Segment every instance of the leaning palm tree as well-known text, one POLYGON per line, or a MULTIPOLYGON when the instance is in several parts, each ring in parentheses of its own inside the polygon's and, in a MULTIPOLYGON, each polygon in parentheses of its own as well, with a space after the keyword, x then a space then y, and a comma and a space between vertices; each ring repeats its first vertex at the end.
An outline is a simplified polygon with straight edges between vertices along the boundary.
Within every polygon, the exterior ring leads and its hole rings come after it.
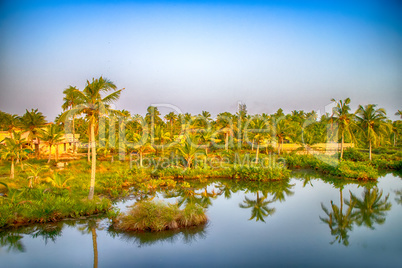
POLYGON ((46 163, 50 163, 51 157, 52 146, 56 146, 55 159, 56 162, 58 162, 58 144, 63 138, 63 134, 64 134, 60 127, 57 125, 52 123, 47 126, 47 128, 41 131, 41 138, 49 147, 49 155, 48 162, 46 163))
POLYGON ((32 145, 35 138, 37 139, 37 143, 33 146, 31 147, 35 147, 35 152, 37 157, 39 158, 40 156, 40 144, 39 133, 41 128, 45 126, 46 122, 45 117, 41 112, 38 112, 38 109, 33 109, 30 111, 26 110, 26 112, 21 118, 21 126, 24 131, 28 131, 28 138, 30 141, 32 145))
POLYGON ((381 108, 376 109, 376 105, 370 104, 364 106, 360 105, 356 112, 357 116, 356 117, 359 124, 362 129, 365 133, 366 139, 369 145, 369 156, 370 162, 372 159, 372 145, 377 143, 380 138, 387 133, 389 129, 389 125, 384 121, 387 119, 385 109, 381 108))
MULTIPOLYGON (((82 103, 83 100, 80 98, 80 94, 77 94, 78 89, 76 87, 70 86, 64 90, 62 93, 66 95, 63 98, 64 104, 63 102, 62 107, 63 111, 69 110, 82 103)), ((75 114, 73 114, 72 120, 72 124, 73 144, 73 153, 76 153, 75 133, 75 114)))
POLYGON ((349 135, 353 141, 354 138, 352 130, 355 125, 354 120, 354 114, 349 114, 350 108, 349 104, 350 102, 350 98, 346 98, 344 101, 340 100, 338 102, 334 99, 330 100, 336 103, 336 108, 335 106, 332 110, 331 121, 337 123, 338 127, 337 130, 341 137, 341 150, 340 159, 344 158, 343 157, 343 148, 345 136, 345 134, 349 135))
MULTIPOLYGON (((82 104, 76 106, 71 112, 78 114, 84 113, 89 120, 90 130, 90 138, 92 155, 90 191, 87 199, 92 200, 94 195, 96 167, 96 152, 95 129, 98 124, 98 121, 101 116, 105 116, 110 110, 107 106, 111 103, 118 100, 123 89, 117 90, 116 84, 105 78, 101 77, 97 79, 92 78, 92 82, 87 80, 87 84, 83 91, 76 90, 75 92, 82 101, 82 104), (102 93, 107 93, 111 91, 115 91, 103 98, 102 93)), ((67 116, 67 112, 62 115, 67 116)))

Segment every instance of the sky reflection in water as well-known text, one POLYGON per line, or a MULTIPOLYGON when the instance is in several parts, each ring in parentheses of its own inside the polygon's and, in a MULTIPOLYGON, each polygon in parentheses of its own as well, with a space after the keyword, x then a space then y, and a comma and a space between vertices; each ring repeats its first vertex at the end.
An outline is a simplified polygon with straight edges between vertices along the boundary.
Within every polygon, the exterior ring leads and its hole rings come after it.
MULTIPOLYGON (((34 226, 0 234, 0 252, 1 264, 5 267, 91 267, 97 262, 99 267, 166 266, 186 265, 199 266, 325 266, 354 265, 370 267, 379 266, 396 266, 402 262, 402 230, 400 226, 402 219, 402 179, 398 176, 389 174, 379 179, 377 186, 368 183, 364 185, 353 183, 346 184, 324 179, 316 178, 314 174, 299 172, 290 181, 267 183, 244 183, 225 180, 211 184, 199 183, 199 188, 190 193, 157 193, 156 199, 166 199, 170 202, 199 202, 206 206, 209 221, 205 226, 179 231, 169 231, 161 233, 124 234, 110 231, 108 221, 103 219, 68 221, 58 224, 34 226), (185 194, 185 196, 166 197, 185 194)), ((123 211, 133 204, 135 199, 117 204, 123 211)))

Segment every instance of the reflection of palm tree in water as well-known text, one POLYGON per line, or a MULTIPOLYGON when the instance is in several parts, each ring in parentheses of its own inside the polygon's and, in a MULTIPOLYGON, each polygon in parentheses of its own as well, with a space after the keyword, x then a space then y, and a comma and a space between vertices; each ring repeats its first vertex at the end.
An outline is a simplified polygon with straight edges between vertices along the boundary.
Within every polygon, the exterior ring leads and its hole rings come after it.
POLYGON ((389 193, 385 198, 381 200, 383 192, 379 190, 376 187, 371 189, 365 188, 365 189, 362 195, 362 199, 358 198, 351 193, 351 197, 354 203, 354 207, 357 211, 354 213, 356 218, 356 222, 359 226, 364 225, 370 228, 370 229, 374 229, 373 225, 378 224, 380 225, 384 223, 386 218, 386 214, 385 212, 391 210, 391 204, 389 201, 388 203, 389 193))
POLYGON ((96 228, 98 228, 97 223, 98 225, 98 221, 94 219, 89 219, 86 223, 86 225, 84 225, 78 228, 83 234, 87 234, 91 233, 93 246, 93 254, 94 256, 93 267, 96 268, 98 267, 98 256, 97 241, 97 237, 96 228))
POLYGON ((343 196, 342 192, 343 186, 340 189, 340 207, 336 206, 331 199, 331 205, 332 211, 330 212, 321 202, 321 206, 324 212, 327 214, 328 218, 324 218, 320 217, 321 221, 328 224, 331 231, 331 235, 335 236, 335 239, 329 244, 333 244, 336 240, 344 245, 347 246, 349 245, 348 237, 349 239, 348 231, 351 231, 354 220, 354 216, 352 213, 354 203, 349 201, 344 202, 349 206, 345 214, 343 214, 343 196))
POLYGON ((240 209, 241 208, 252 208, 251 217, 249 220, 256 219, 256 221, 260 221, 265 222, 264 218, 275 213, 275 208, 271 208, 270 209, 269 204, 273 203, 273 200, 267 201, 266 202, 267 196, 265 193, 261 198, 260 196, 259 191, 257 191, 256 196, 256 200, 252 200, 246 197, 243 203, 239 204, 240 209))

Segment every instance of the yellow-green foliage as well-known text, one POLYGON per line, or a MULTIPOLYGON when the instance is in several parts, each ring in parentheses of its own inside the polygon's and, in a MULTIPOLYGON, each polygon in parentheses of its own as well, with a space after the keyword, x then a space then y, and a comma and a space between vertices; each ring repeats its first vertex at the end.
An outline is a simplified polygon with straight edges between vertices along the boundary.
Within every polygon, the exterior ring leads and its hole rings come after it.
POLYGON ((114 225, 114 229, 125 231, 149 231, 153 232, 186 227, 199 225, 205 223, 207 220, 204 210, 201 206, 194 204, 187 205, 183 210, 180 210, 177 205, 160 202, 143 201, 145 202, 138 202, 127 214, 123 214, 116 218, 114 225))

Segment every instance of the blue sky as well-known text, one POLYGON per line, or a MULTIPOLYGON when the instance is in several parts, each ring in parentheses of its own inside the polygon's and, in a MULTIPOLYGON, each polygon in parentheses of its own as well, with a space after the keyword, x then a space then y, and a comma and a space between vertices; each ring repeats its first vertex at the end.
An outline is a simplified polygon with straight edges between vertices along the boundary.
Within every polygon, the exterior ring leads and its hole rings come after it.
POLYGON ((223 111, 236 112, 238 100, 246 104, 250 113, 272 113, 281 107, 287 112, 294 110, 321 110, 330 103, 331 98, 340 99, 351 98, 353 110, 360 104, 373 103, 385 108, 392 119, 397 109, 402 109, 402 8, 398 1, 276 1, 56 1, 2 1, 0 7, 0 110, 12 113, 23 114, 26 108, 38 108, 52 121, 61 111, 63 89, 71 85, 83 88, 87 79, 103 75, 125 90, 116 105, 117 109, 125 109, 143 115, 150 104, 173 104, 185 112, 197 114, 206 109, 214 115, 223 111))

